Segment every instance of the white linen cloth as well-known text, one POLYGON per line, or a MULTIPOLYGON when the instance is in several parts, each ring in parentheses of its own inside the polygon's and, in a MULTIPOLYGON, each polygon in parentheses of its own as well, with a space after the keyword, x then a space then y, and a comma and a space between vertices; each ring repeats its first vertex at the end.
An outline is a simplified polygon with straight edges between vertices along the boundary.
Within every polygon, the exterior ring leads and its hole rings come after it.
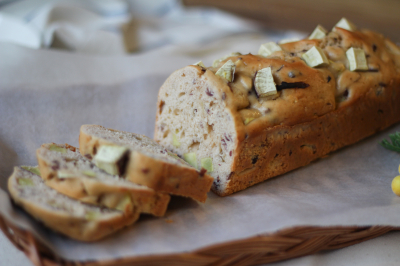
POLYGON ((35 0, 36 4, 26 0, 7 5, 0 10, 0 41, 11 42, 33 48, 49 48, 57 41, 57 47, 75 52, 95 54, 125 54, 125 49, 121 32, 121 26, 133 16, 133 23, 138 31, 133 32, 136 44, 134 50, 146 50, 170 44, 190 43, 191 44, 200 43, 236 33, 259 31, 257 25, 217 10, 200 8, 183 9, 178 0, 138 1, 83 0, 85 1, 35 0))

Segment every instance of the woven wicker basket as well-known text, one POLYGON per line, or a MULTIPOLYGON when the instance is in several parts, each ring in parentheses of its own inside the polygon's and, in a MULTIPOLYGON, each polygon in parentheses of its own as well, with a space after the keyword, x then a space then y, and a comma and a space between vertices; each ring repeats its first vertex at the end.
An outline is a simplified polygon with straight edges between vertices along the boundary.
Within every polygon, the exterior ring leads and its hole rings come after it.
POLYGON ((200 266, 204 265, 221 266, 231 265, 238 266, 253 265, 262 264, 284 260, 307 255, 315 253, 319 251, 342 248, 374 238, 393 230, 400 230, 400 227, 382 226, 372 226, 360 227, 354 226, 316 227, 306 226, 298 227, 282 230, 272 234, 257 236, 210 246, 195 251, 168 255, 157 255, 138 257, 119 258, 114 260, 98 261, 93 260, 84 262, 80 261, 70 261, 62 259, 55 254, 40 242, 36 240, 30 232, 19 228, 6 220, 0 214, 0 227, 9 240, 19 249, 24 252, 34 265, 41 266, 72 265, 98 266, 125 265, 145 266, 157 265, 200 266))

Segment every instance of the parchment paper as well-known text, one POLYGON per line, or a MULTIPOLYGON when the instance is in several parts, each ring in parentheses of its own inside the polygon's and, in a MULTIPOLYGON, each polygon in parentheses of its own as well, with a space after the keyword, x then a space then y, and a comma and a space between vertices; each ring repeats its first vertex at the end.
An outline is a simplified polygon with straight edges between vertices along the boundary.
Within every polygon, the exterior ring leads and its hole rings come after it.
POLYGON ((209 245, 273 232, 288 227, 304 225, 328 226, 333 225, 381 225, 400 226, 400 198, 393 194, 390 187, 391 179, 397 175, 400 155, 383 148, 377 143, 391 132, 400 131, 400 125, 394 126, 357 144, 340 150, 307 166, 270 180, 228 197, 222 198, 210 193, 206 203, 202 204, 183 198, 173 198, 165 218, 143 216, 139 222, 97 243, 87 244, 71 240, 47 230, 20 210, 11 206, 6 194, 6 181, 15 165, 36 165, 35 150, 44 142, 67 143, 78 146, 79 125, 89 123, 153 136, 157 92, 164 80, 175 70, 202 59, 208 65, 228 50, 255 53, 262 40, 246 38, 246 44, 242 42, 232 43, 227 39, 222 53, 220 43, 198 47, 169 47, 144 55, 125 57, 98 57, 46 50, 34 51, 12 45, 0 44, 0 187, 0 213, 23 227, 32 230, 60 256, 73 260, 110 259, 118 257, 173 253, 189 251, 209 245))

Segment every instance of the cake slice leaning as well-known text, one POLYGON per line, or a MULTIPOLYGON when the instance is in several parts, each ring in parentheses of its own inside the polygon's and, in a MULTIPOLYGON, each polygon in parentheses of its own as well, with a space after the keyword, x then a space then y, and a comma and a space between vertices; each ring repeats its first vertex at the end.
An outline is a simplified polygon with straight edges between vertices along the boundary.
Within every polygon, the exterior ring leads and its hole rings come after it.
POLYGON ((157 192, 147 187, 135 184, 115 175, 111 175, 96 167, 91 161, 80 154, 78 149, 67 144, 63 145, 51 143, 43 144, 37 151, 37 157, 41 176, 45 181, 46 184, 59 192, 72 198, 77 199, 83 202, 115 209, 120 210, 129 215, 136 212, 141 213, 148 213, 157 216, 163 216, 166 211, 170 198, 168 194, 157 192))
POLYGON ((118 130, 109 129, 96 125, 81 125, 79 140, 81 154, 93 158, 96 165, 109 172, 115 174, 123 175, 126 179, 135 183, 147 186, 155 190, 182 196, 189 197, 204 203, 207 197, 207 193, 210 189, 213 182, 213 178, 206 174, 206 170, 202 169, 199 171, 192 167, 182 159, 151 139, 145 136, 118 130))
POLYGON ((94 241, 102 238, 122 228, 135 222, 139 216, 138 212, 131 215, 126 215, 121 211, 98 207, 82 203, 59 193, 55 190, 45 185, 41 177, 35 174, 35 168, 31 167, 15 167, 13 172, 8 181, 8 188, 11 196, 15 203, 24 209, 35 218, 40 221, 48 227, 69 237, 75 239, 82 241, 94 241), (31 171, 25 170, 30 169, 31 171))

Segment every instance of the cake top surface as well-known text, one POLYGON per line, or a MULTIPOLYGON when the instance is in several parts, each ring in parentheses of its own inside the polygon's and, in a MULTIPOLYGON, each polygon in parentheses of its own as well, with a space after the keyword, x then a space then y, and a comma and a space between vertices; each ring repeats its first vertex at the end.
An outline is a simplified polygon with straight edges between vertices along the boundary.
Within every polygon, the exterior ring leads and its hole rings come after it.
POLYGON ((386 87, 398 88, 400 84, 400 48, 383 36, 368 30, 356 30, 352 31, 337 27, 320 39, 306 39, 288 43, 267 45, 268 55, 258 55, 234 53, 230 56, 215 61, 213 67, 206 68, 206 72, 211 71, 219 78, 220 82, 217 86, 227 84, 230 91, 225 92, 231 109, 239 111, 245 125, 250 125, 257 121, 262 121, 263 126, 292 125, 312 120, 327 113, 349 105, 363 97, 378 97, 385 92, 386 87), (262 96, 257 89, 257 79, 261 77, 260 70, 270 68, 276 91, 272 95, 262 96), (234 62, 233 77, 231 82, 217 72, 229 62, 234 62), (356 59, 351 59, 351 52, 356 59), (317 62, 320 55, 321 61, 317 62))

